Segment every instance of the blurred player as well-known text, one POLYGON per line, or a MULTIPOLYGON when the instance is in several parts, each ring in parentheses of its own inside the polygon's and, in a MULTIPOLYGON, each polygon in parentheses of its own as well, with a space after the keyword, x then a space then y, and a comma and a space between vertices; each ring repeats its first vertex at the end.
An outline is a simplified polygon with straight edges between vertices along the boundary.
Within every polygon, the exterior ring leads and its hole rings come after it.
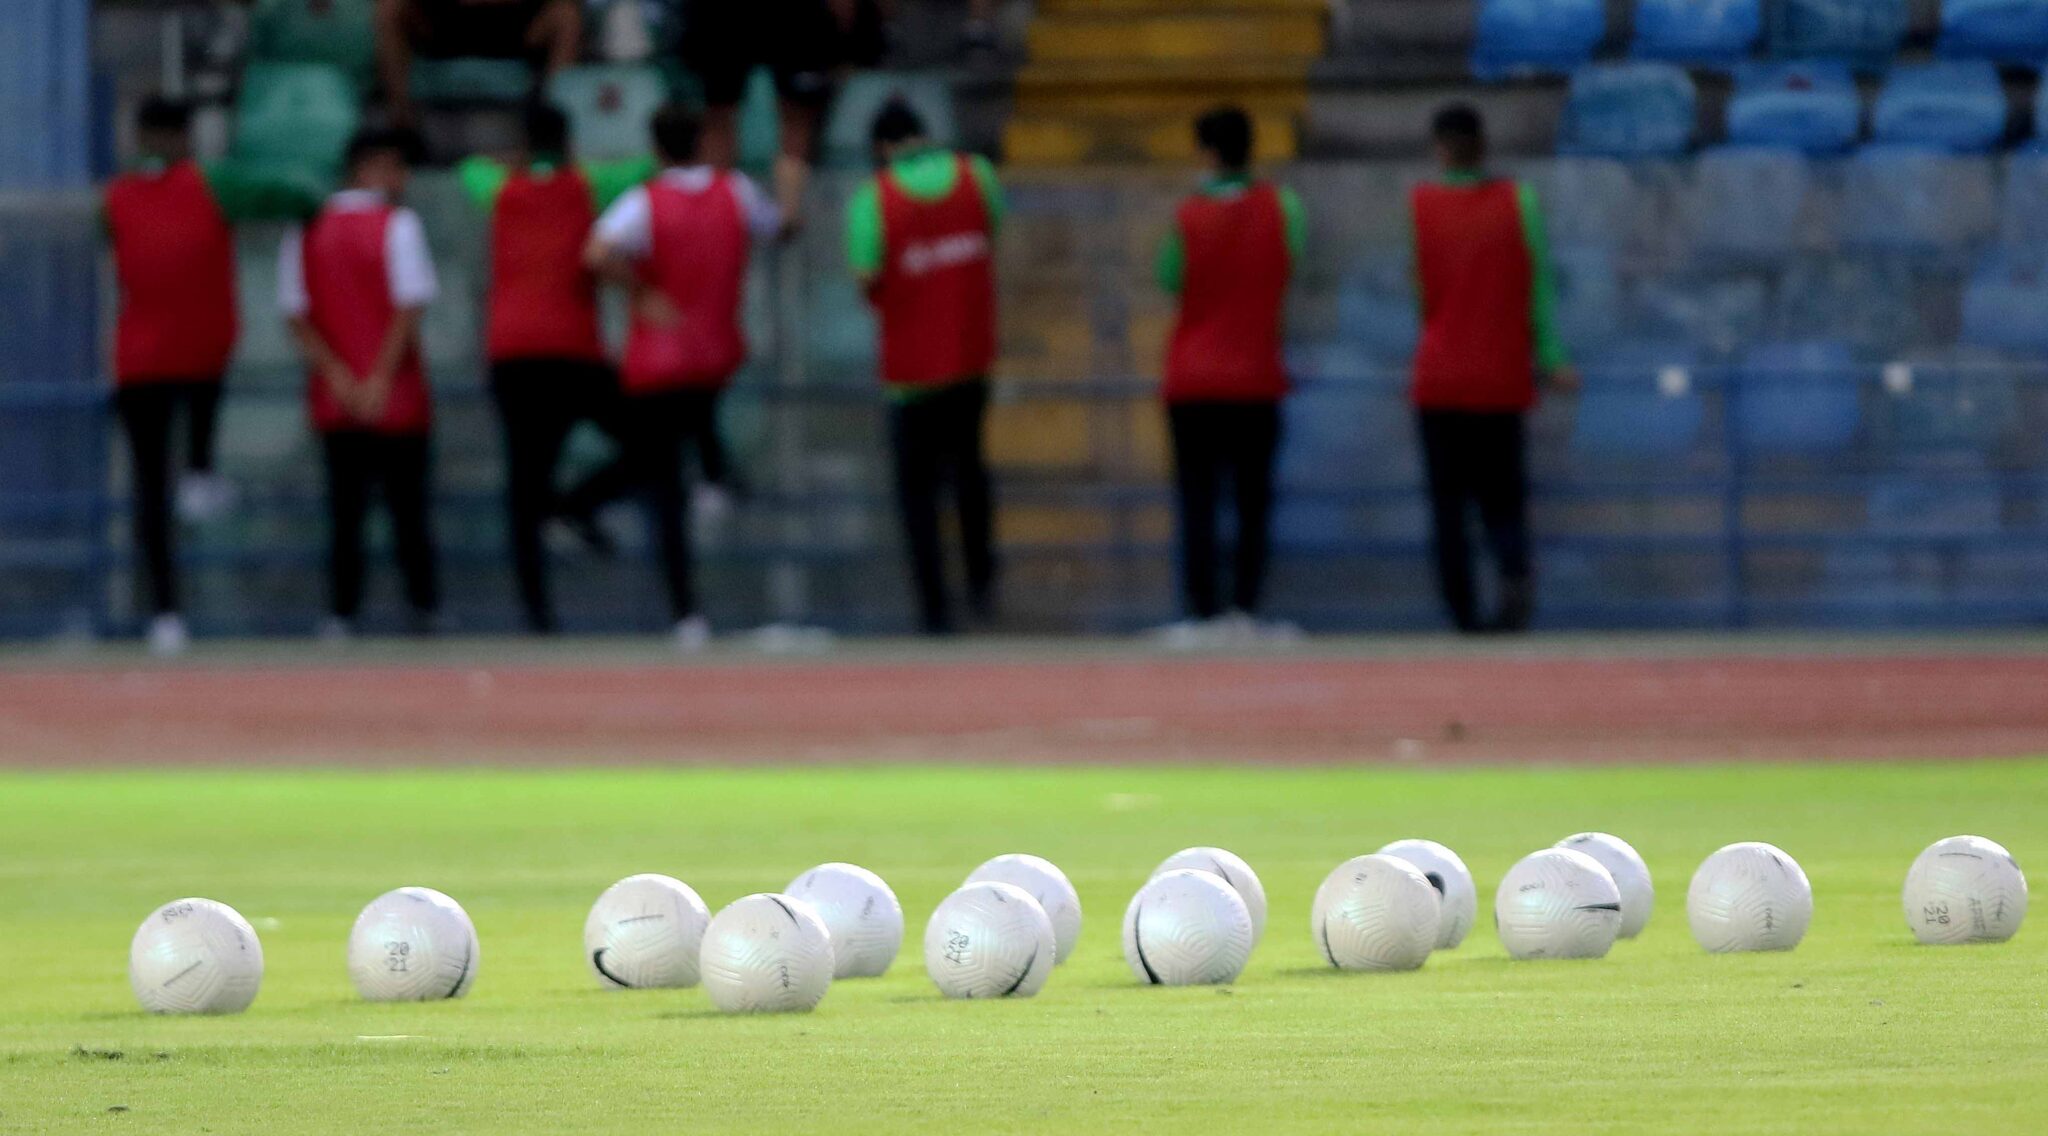
POLYGON ((1411 202, 1422 331, 1414 363, 1412 386, 1431 500, 1438 578, 1451 617, 1460 631, 1525 630, 1533 617, 1534 593, 1527 513, 1525 416, 1536 402, 1538 375, 1564 390, 1576 387, 1554 320, 1554 288, 1542 215, 1531 188, 1486 172, 1483 121, 1472 107, 1454 104, 1434 116, 1433 136, 1442 178, 1414 189, 1411 202), (1489 620, 1477 611, 1468 514, 1475 506, 1502 573, 1501 607, 1489 620))
POLYGON ((1173 441, 1179 507, 1184 600, 1190 621, 1169 629, 1170 637, 1188 644, 1216 625, 1224 605, 1218 587, 1218 512, 1225 481, 1233 494, 1237 520, 1230 624, 1253 630, 1268 559, 1274 464, 1280 433, 1280 402, 1289 387, 1282 354, 1284 308, 1289 281, 1305 247, 1306 217, 1295 193, 1252 176, 1253 126, 1243 110, 1231 106, 1206 113, 1195 124, 1196 140, 1212 171, 1203 189, 1181 203, 1157 264, 1160 283, 1180 304, 1166 359, 1162 391, 1173 441))
POLYGON ((376 0, 374 22, 379 76, 395 122, 411 126, 417 115, 412 99, 412 63, 415 56, 439 59, 474 57, 522 60, 534 65, 537 83, 576 62, 582 51, 582 5, 576 0, 376 0))
POLYGON ((599 211, 655 171, 651 159, 571 165, 567 117, 551 106, 534 102, 523 115, 523 148, 510 165, 479 156, 462 163, 461 179, 470 194, 491 216, 491 280, 486 338, 491 390, 503 424, 507 463, 508 531, 522 605, 530 630, 543 634, 555 631, 556 621, 548 584, 541 528, 555 508, 555 470, 570 431, 580 419, 608 417, 617 387, 601 338, 596 280, 584 261, 584 244, 599 211))
POLYGON ((919 115, 898 100, 882 108, 871 133, 881 172, 849 200, 847 222, 848 260, 878 314, 881 379, 886 389, 898 495, 917 594, 921 628, 929 635, 953 630, 940 538, 939 492, 949 482, 957 505, 971 609, 980 618, 992 616, 996 573, 993 545, 992 495, 982 442, 988 395, 987 379, 996 355, 996 301, 992 243, 1002 218, 1005 200, 993 169, 983 158, 953 152, 930 143, 919 115))
POLYGON ((333 195, 310 224, 288 234, 279 253, 279 301, 309 368, 308 399, 312 425, 320 437, 326 466, 331 527, 331 614, 322 636, 340 640, 352 634, 362 595, 364 524, 372 488, 380 488, 391 519, 394 544, 416 633, 432 630, 440 600, 431 530, 429 480, 431 403, 420 347, 422 313, 438 292, 436 276, 420 218, 399 203, 409 179, 410 135, 374 129, 357 134, 345 152, 347 188, 333 195))
POLYGON ((149 647, 159 655, 178 654, 187 644, 173 550, 171 433, 179 409, 186 414, 185 472, 177 480, 179 511, 190 520, 208 519, 228 507, 233 493, 214 471, 214 435, 223 379, 238 333, 232 223, 245 219, 310 216, 318 202, 303 191, 246 176, 227 164, 198 165, 190 156, 188 108, 154 98, 143 103, 136 118, 138 162, 105 189, 104 219, 114 258, 119 297, 114 359, 115 407, 130 445, 134 531, 138 556, 151 581, 149 647))
POLYGON ((742 325, 742 304, 752 242, 778 231, 780 213, 744 175, 700 163, 701 121, 682 107, 669 106, 656 113, 652 131, 662 173, 621 196, 598 220, 585 253, 589 267, 632 292, 632 326, 620 372, 619 432, 634 482, 646 494, 664 564, 678 649, 694 652, 708 643, 709 627, 698 608, 693 579, 684 457, 714 435, 718 400, 749 354, 742 325))

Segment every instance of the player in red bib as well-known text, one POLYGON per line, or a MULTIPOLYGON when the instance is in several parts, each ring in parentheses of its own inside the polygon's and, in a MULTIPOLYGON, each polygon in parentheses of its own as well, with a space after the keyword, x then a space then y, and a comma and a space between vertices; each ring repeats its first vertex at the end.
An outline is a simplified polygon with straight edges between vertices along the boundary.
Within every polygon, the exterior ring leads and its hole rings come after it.
POLYGON ((1183 588, 1188 620, 1167 630, 1173 640, 1190 646, 1220 632, 1261 631, 1255 619, 1268 561, 1274 463, 1280 434, 1280 403, 1289 388, 1282 350, 1285 299, 1291 277, 1305 247, 1305 221, 1300 202, 1292 191, 1252 177, 1253 127, 1244 111, 1234 107, 1213 110, 1196 121, 1195 137, 1213 172, 1202 190, 1180 203, 1157 269, 1162 287, 1179 298, 1178 312, 1166 356, 1162 388, 1173 442, 1179 508, 1183 588), (1230 614, 1226 619, 1218 583, 1217 513, 1226 481, 1238 515, 1230 614))
POLYGON ((996 573, 992 528, 992 496, 983 447, 989 373, 996 356, 996 298, 992 246, 1003 212, 1003 194, 987 161, 933 146, 917 113, 895 100, 878 114, 872 136, 881 172, 848 201, 848 259, 878 315, 881 378, 886 392, 897 488, 923 632, 940 635, 953 630, 940 538, 939 493, 949 482, 957 505, 971 611, 983 619, 992 614, 996 573))
POLYGON ((780 212, 744 175, 698 163, 701 123, 690 111, 671 105, 656 113, 651 130, 663 171, 644 185, 622 195, 598 220, 585 253, 591 268, 632 293, 631 325, 620 371, 619 431, 631 479, 644 492, 663 559, 677 648, 686 651, 700 650, 709 639, 709 625, 699 610, 694 586, 684 459, 687 451, 714 444, 718 400, 749 356, 741 310, 753 242, 778 231, 780 212))
POLYGON ((345 160, 349 187, 333 195, 312 222, 288 234, 279 253, 279 301, 308 365, 307 398, 312 425, 320 437, 326 466, 331 526, 331 615, 322 635, 340 639, 352 634, 362 595, 363 530, 371 489, 380 488, 391 519, 394 543, 415 631, 430 631, 440 602, 430 522, 429 465, 431 406, 420 341, 422 314, 437 292, 436 276, 419 217, 399 203, 409 177, 409 137, 393 130, 361 132, 349 145, 345 160))
POLYGON ((1458 104, 1439 111, 1432 126, 1442 179, 1415 187, 1411 202, 1422 331, 1414 361, 1412 395, 1417 414, 1431 502, 1439 583, 1454 624, 1462 631, 1523 630, 1532 619, 1534 594, 1528 524, 1524 417, 1536 401, 1539 378, 1569 390, 1577 385, 1555 328, 1552 275, 1541 211, 1530 188, 1486 173, 1483 123, 1475 109, 1458 104), (1475 508, 1498 561, 1502 579, 1500 612, 1489 621, 1476 610, 1468 514, 1475 508))
POLYGON ((466 190, 490 215, 490 280, 487 340, 491 390, 503 424, 507 465, 508 530, 516 579, 530 630, 551 633, 557 624, 548 588, 542 526, 555 509, 555 470, 570 430, 582 419, 600 420, 609 428, 617 384, 601 341, 596 278, 584 262, 584 243, 600 209, 655 172, 651 159, 571 165, 567 117, 550 105, 535 103, 524 112, 522 149, 509 164, 480 156, 463 162, 460 173, 466 190))
POLYGON ((209 519, 228 506, 232 492, 213 470, 214 436, 222 383, 238 334, 232 222, 263 217, 306 217, 318 203, 304 192, 249 176, 226 164, 201 165, 190 158, 189 111, 181 104, 150 98, 137 116, 138 163, 106 187, 102 213, 112 250, 119 296, 114 355, 115 407, 131 447, 133 527, 139 562, 149 574, 151 609, 149 645, 156 654, 179 654, 187 643, 173 553, 171 434, 179 410, 186 414, 186 467, 176 483, 179 512, 191 520, 209 519))

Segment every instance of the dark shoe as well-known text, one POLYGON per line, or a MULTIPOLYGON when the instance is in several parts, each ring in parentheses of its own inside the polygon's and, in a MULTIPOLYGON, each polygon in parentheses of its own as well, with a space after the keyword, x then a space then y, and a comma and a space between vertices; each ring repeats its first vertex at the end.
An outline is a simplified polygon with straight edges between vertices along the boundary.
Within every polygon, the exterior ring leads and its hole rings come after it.
POLYGON ((1528 631, 1533 619, 1534 599, 1533 583, 1526 579, 1504 581, 1500 614, 1494 625, 1495 630, 1506 633, 1519 633, 1528 631))

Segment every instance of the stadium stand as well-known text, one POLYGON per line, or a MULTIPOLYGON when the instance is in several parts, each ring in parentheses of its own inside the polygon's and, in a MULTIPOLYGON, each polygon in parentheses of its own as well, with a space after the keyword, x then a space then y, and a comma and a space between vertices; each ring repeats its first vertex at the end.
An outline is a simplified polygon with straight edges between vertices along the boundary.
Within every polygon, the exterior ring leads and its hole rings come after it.
POLYGON ((1766 40, 1770 54, 1786 57, 1819 57, 1849 60, 1868 66, 1882 66, 1898 49, 1910 26, 1908 0, 1777 0, 1769 7, 1766 40))
POLYGON ((343 148, 360 121, 358 88, 342 68, 328 63, 253 62, 244 70, 236 106, 233 157, 252 169, 297 181, 315 189, 331 185, 337 175, 343 148))
POLYGON ((1634 8, 1632 53, 1636 58, 1706 66, 1725 66, 1746 58, 1762 35, 1762 0, 1638 0, 1634 8))
POLYGON ((1588 62, 1607 35, 1607 14, 1605 0, 1481 0, 1478 15, 1478 29, 1472 56, 1472 73, 1483 80, 1540 72, 1567 72, 1588 62))
POLYGON ((1668 64, 1639 62, 1582 67, 1573 74, 1560 153, 1630 158, 1668 157, 1685 153, 1693 142, 1697 116, 1697 91, 1685 70, 1668 64))
POLYGON ((2036 65, 2048 54, 2048 4, 2040 0, 1944 0, 1941 6, 1939 50, 1943 55, 1956 58, 1986 59, 2008 64, 2036 65))
POLYGON ((2006 95, 1994 66, 1982 61, 1951 61, 1895 67, 1888 75, 1872 110, 1872 131, 1875 141, 1905 146, 1920 146, 1962 153, 1980 153, 1995 148, 2006 136, 2008 109, 2006 95))
POLYGON ((249 54, 255 58, 281 62, 326 63, 340 68, 360 84, 371 80, 375 65, 375 44, 372 16, 376 0, 258 0, 251 9, 249 54))
POLYGON ((1854 79, 1846 64, 1826 60, 1783 63, 1746 62, 1735 70, 1734 90, 1726 108, 1726 132, 1729 142, 1753 146, 1788 147, 1812 154, 1838 153, 1851 147, 1862 133, 1863 107, 1854 79))

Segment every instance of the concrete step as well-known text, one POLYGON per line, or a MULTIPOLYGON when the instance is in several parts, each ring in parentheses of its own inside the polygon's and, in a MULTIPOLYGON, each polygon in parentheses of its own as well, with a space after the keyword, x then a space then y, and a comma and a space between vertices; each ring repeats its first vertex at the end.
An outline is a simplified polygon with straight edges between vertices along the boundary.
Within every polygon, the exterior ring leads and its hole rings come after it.
POLYGON ((1014 102, 1020 111, 1043 114, 1058 112, 1078 114, 1190 115, 1220 103, 1235 103, 1251 110, 1273 113, 1298 112, 1305 107, 1307 87, 1298 61, 1252 59, 1199 63, 1109 62, 1030 64, 1017 73, 1014 102))
MULTIPOLYGON (((1190 163, 1197 157, 1187 113, 1160 115, 1049 114, 1027 113, 1020 110, 1006 127, 1004 148, 1007 162, 1020 166, 1061 166, 1097 163, 1190 163)), ((1298 132, 1295 114, 1252 111, 1261 158, 1269 160, 1286 160, 1297 154, 1298 132)))
POLYGON ((1257 58, 1311 60, 1321 57, 1325 49, 1324 20, 1320 11, 1277 9, 1254 13, 1202 11, 1167 14, 1096 12, 1086 15, 1043 14, 1033 22, 1028 34, 1029 56, 1035 61, 1204 60, 1257 58))

